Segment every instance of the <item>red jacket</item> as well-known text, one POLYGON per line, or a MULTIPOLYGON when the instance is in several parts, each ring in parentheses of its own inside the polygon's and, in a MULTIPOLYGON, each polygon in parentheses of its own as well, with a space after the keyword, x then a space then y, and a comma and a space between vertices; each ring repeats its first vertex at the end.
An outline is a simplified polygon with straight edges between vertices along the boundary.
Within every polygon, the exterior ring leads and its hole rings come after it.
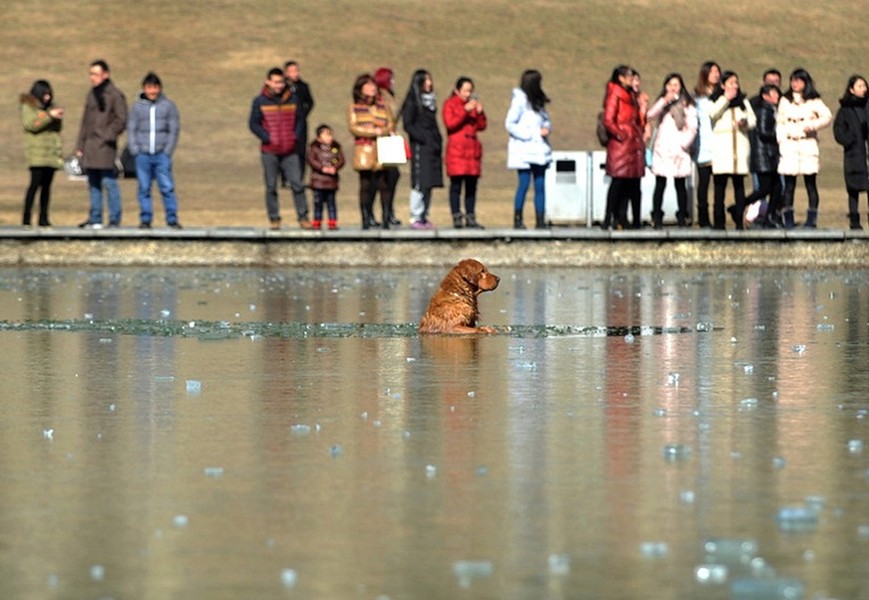
POLYGON ((607 146, 606 172, 610 177, 625 178, 641 178, 645 173, 645 160, 644 156, 645 146, 643 139, 644 120, 635 97, 633 93, 617 83, 609 82, 604 103, 604 125, 610 137, 607 146))
POLYGON ((464 110, 465 102, 455 93, 445 101, 443 109, 443 119, 447 133, 447 142, 445 158, 447 175, 451 177, 466 175, 481 176, 482 145, 477 137, 477 132, 485 130, 487 126, 487 119, 485 113, 469 112, 464 110))
POLYGON ((266 85, 260 95, 253 100, 249 122, 249 128, 261 141, 261 151, 265 153, 284 156, 295 152, 297 140, 297 100, 288 87, 279 98, 274 96, 266 85))

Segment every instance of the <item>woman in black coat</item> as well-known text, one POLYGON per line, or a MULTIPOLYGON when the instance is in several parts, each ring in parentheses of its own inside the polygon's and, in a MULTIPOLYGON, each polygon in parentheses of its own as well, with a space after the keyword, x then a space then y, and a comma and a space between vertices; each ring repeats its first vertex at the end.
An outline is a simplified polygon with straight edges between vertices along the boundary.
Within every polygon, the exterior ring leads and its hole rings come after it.
POLYGON ((432 188, 443 187, 442 162, 442 138, 438 128, 436 114, 437 107, 432 78, 429 72, 421 69, 414 72, 401 112, 404 127, 410 139, 410 147, 412 155, 410 162, 411 178, 411 194, 410 199, 411 227, 415 229, 433 229, 434 225, 428 219, 432 188))
POLYGON ((844 147, 844 174, 848 198, 850 229, 861 229, 859 213, 859 191, 869 191, 869 156, 867 152, 867 139, 869 135, 867 128, 867 90, 869 90, 866 79, 858 75, 850 77, 844 96, 840 99, 840 107, 834 120, 834 135, 837 142, 844 147))

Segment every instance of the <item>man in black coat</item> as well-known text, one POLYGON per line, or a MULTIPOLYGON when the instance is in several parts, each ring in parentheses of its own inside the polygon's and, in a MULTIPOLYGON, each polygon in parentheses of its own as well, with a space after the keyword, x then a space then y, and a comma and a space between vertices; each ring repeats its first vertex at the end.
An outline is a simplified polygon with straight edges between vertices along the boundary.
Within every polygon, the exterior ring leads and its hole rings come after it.
POLYGON ((284 73, 287 80, 287 85, 296 99, 299 111, 296 123, 296 133, 298 142, 297 149, 300 159, 301 173, 303 179, 306 165, 306 155, 308 134, 307 129, 307 120, 314 107, 314 100, 309 85, 301 78, 299 62, 290 59, 284 65, 284 73))
POLYGON ((754 192, 745 201, 745 207, 749 206, 754 202, 769 197, 764 226, 775 226, 778 220, 781 201, 781 179, 777 171, 779 159, 779 151, 776 133, 776 108, 781 95, 780 89, 774 85, 766 84, 761 87, 760 96, 762 101, 756 111, 756 126, 749 134, 751 147, 750 160, 750 170, 759 180, 754 192))

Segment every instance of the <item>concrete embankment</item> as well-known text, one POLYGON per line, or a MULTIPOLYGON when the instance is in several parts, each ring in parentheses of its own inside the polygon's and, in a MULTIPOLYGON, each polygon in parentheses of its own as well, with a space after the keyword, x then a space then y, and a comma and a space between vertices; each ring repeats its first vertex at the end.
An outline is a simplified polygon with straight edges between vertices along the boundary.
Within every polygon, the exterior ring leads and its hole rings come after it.
POLYGON ((32 229, 0 228, 0 264, 7 266, 251 266, 274 267, 414 267, 451 265, 461 258, 474 257, 492 266, 615 268, 834 268, 857 269, 869 266, 869 236, 863 232, 837 229, 750 231, 743 232, 676 229, 609 232, 588 228, 516 231, 512 229, 411 231, 407 230, 380 231, 344 230, 325 232, 290 230, 273 232, 257 228, 211 228, 143 231, 125 228, 89 231, 72 228, 32 229))

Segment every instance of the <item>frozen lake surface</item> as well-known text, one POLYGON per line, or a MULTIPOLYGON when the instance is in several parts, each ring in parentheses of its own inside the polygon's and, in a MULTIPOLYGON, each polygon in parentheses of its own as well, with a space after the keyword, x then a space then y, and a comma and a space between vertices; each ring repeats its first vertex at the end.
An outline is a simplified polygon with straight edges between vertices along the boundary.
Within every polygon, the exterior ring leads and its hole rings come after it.
POLYGON ((445 270, 0 269, 0 341, 3 399, 0 415, 0 598, 354 598, 378 600, 412 598, 710 598, 869 599, 869 271, 608 271, 557 269, 498 270, 500 289, 480 296, 482 323, 504 329, 498 336, 417 336, 415 325, 445 270))

